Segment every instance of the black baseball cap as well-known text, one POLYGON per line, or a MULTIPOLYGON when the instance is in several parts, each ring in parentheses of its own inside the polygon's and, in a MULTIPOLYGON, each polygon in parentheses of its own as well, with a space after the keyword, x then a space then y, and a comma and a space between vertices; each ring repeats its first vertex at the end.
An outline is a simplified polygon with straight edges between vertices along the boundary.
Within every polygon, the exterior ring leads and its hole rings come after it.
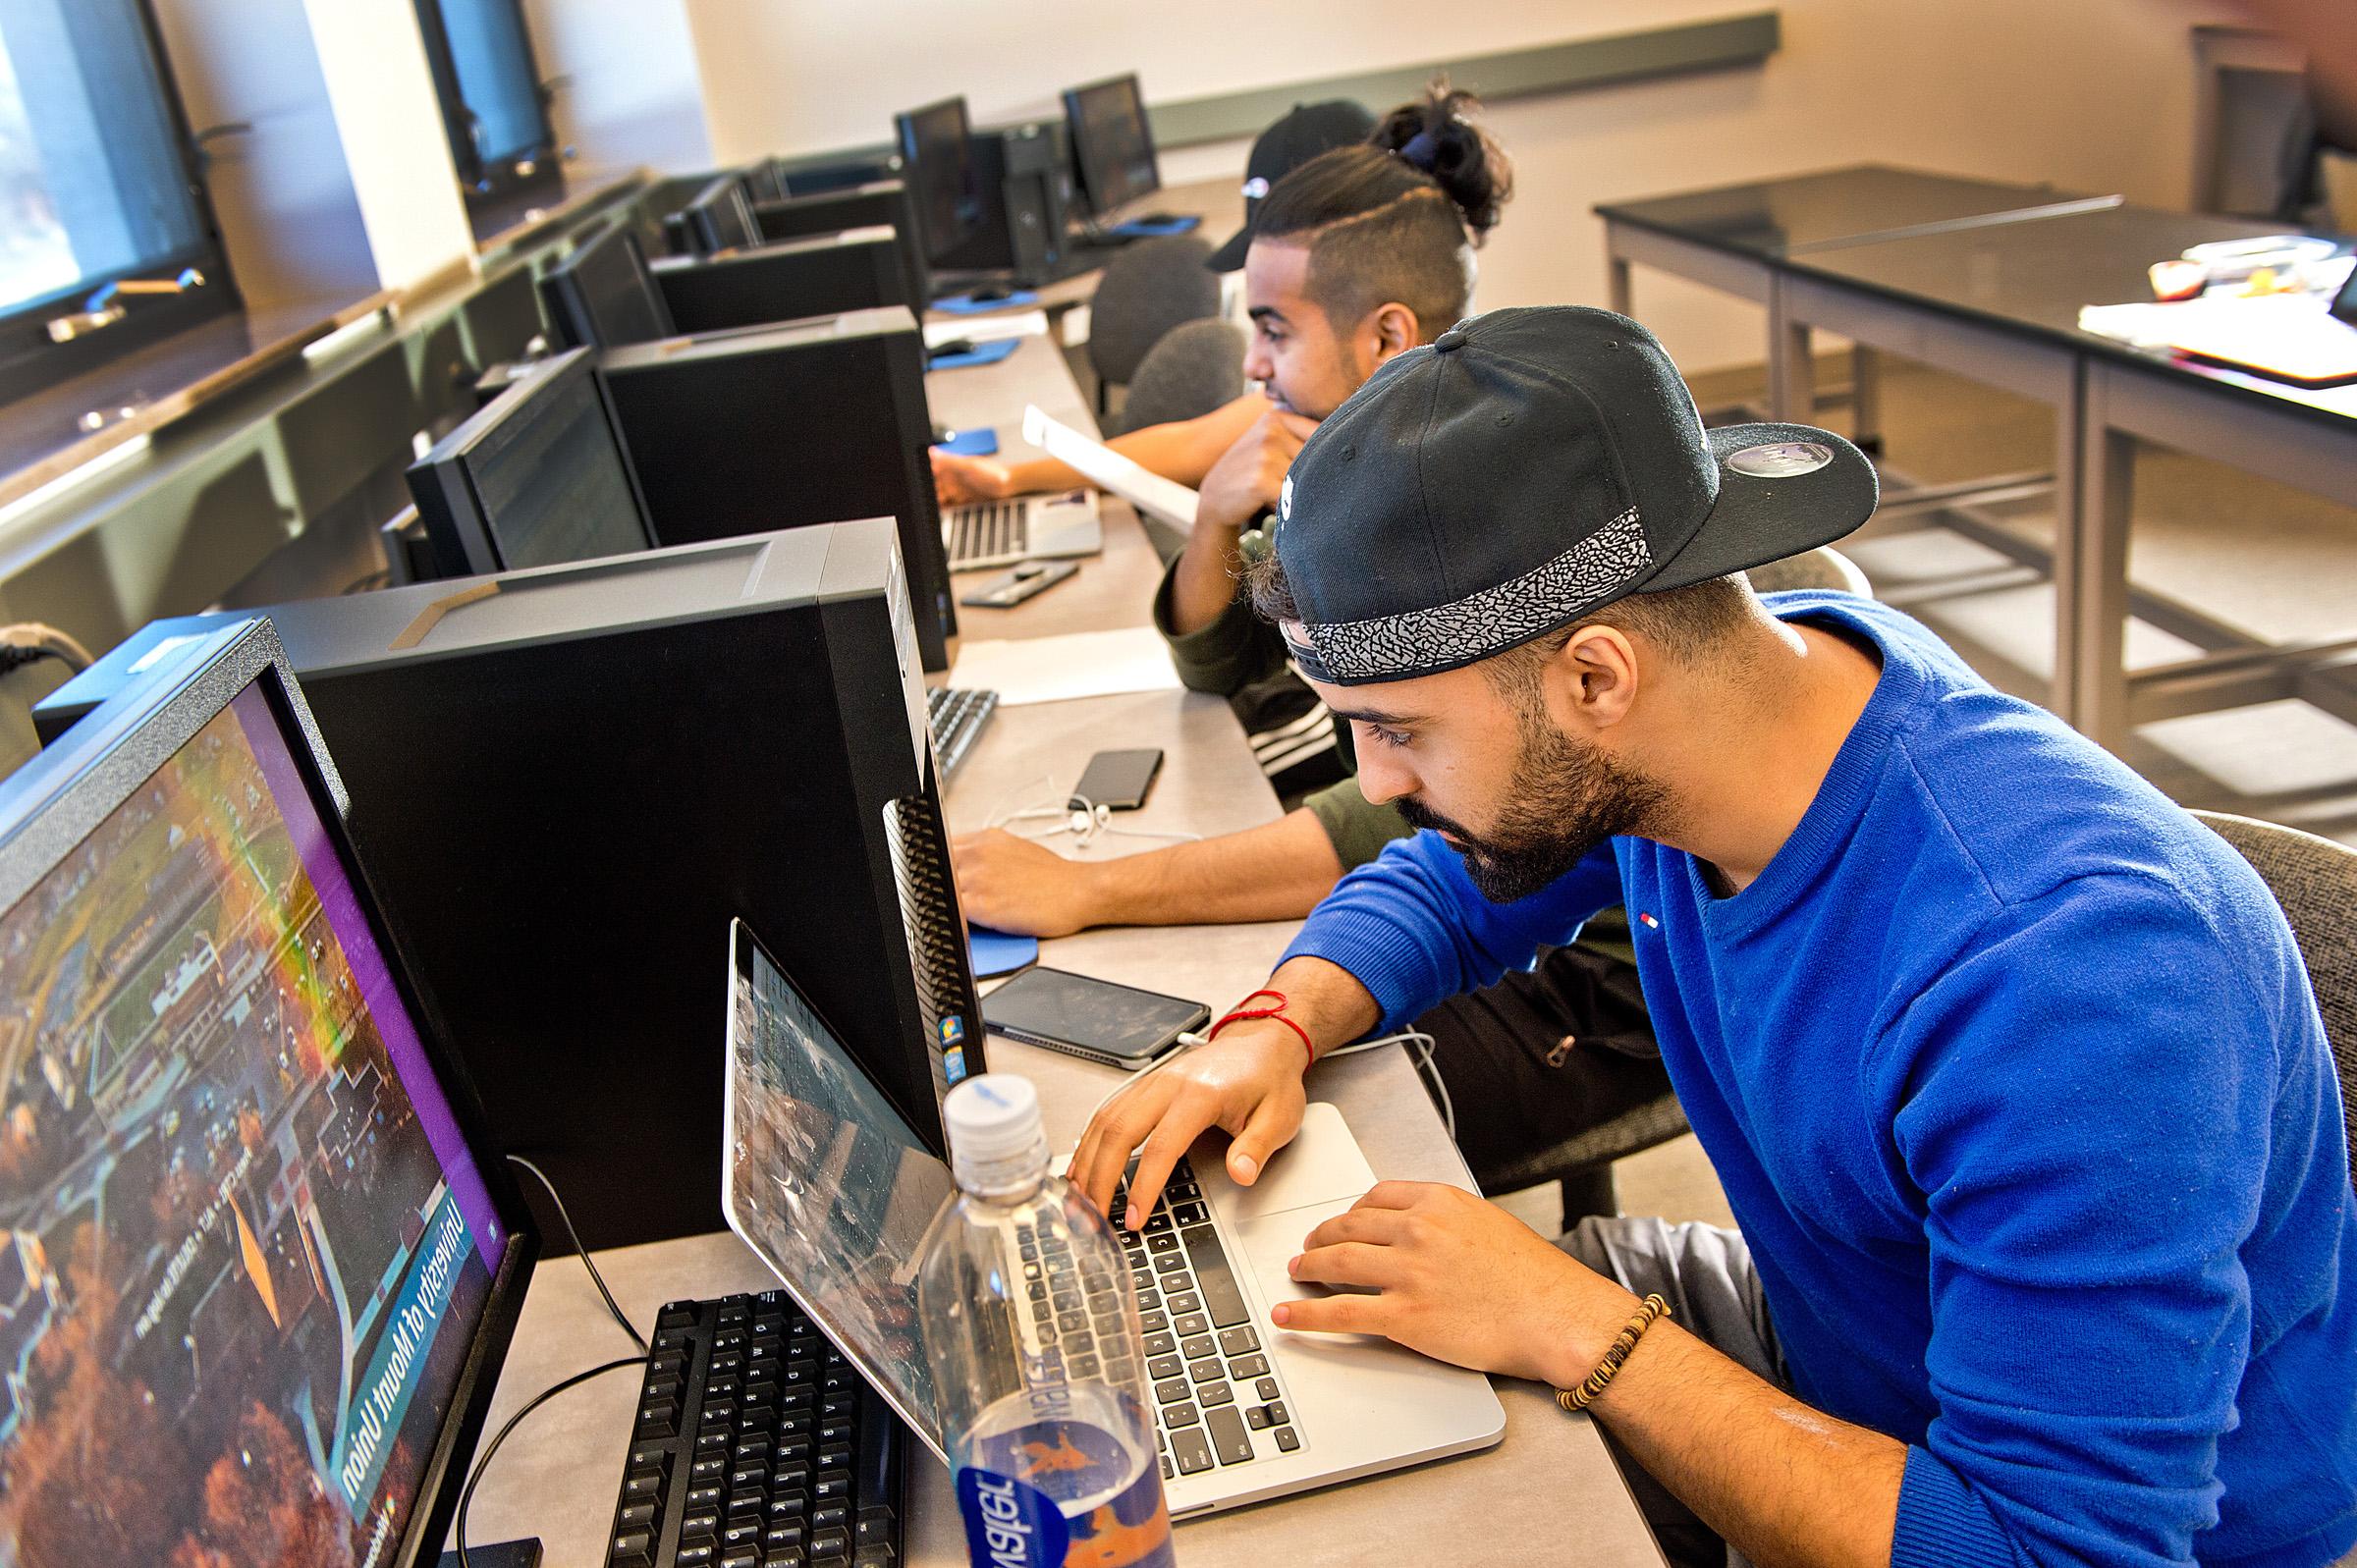
POLYGON ((1680 587, 1817 548, 1851 533, 1874 512, 1877 475, 1862 454, 1841 436, 1804 425, 1762 422, 1705 430, 1690 394, 1659 342, 1634 320, 1596 308, 1555 306, 1502 309, 1469 319, 1390 362, 1314 431, 1289 467, 1270 538, 1298 615, 1281 627, 1292 657, 1310 677, 1340 686, 1412 678, 1472 664, 1542 635, 1626 595, 1680 587))
POLYGON ((1276 183, 1308 160, 1334 148, 1368 141, 1376 127, 1375 117, 1358 102, 1341 99, 1296 106, 1265 130, 1254 142, 1248 158, 1242 190, 1245 200, 1245 225, 1206 262, 1211 271, 1232 272, 1243 267, 1260 202, 1276 183))

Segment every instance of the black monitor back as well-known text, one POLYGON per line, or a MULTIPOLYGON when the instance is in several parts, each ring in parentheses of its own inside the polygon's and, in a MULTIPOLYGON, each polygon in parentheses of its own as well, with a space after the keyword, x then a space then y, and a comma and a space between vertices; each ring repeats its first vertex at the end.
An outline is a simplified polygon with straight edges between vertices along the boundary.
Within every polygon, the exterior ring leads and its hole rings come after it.
POLYGON ((746 919, 856 1049, 914 1125, 940 1148, 938 1100, 955 1074, 981 1070, 981 1026, 943 833, 921 687, 890 524, 874 519, 536 571, 293 604, 269 610, 352 797, 351 833, 398 939, 447 1019, 500 1146, 549 1169, 589 1248, 718 1230, 728 923, 746 919))
POLYGON ((931 283, 910 190, 904 181, 890 180, 755 203, 753 213, 762 241, 772 243, 812 237, 852 229, 886 225, 895 229, 897 253, 905 283, 904 300, 913 308, 931 300, 931 283))
POLYGON ((649 270, 636 234, 617 224, 581 245, 539 281, 546 314, 567 348, 580 348, 654 341, 672 336, 675 330, 665 303, 649 270))
POLYGON ((695 253, 705 255, 752 244, 758 242, 758 232, 742 179, 733 174, 715 179, 683 210, 695 253))
POLYGON ((924 349, 913 315, 898 307, 701 339, 609 351, 599 361, 660 544, 682 544, 864 516, 890 515, 897 518, 924 669, 945 671, 957 622, 927 449, 932 426, 924 388, 924 349))
POLYGON ((922 300, 909 300, 898 233, 888 227, 868 227, 734 250, 702 258, 665 258, 650 269, 676 333, 690 334, 730 331, 778 322, 902 304, 921 308, 922 300))
POLYGON ((646 549, 653 543, 642 502, 616 420, 586 350, 574 350, 530 366, 501 395, 445 438, 408 470, 408 481, 431 547, 436 576, 457 576, 591 559, 646 549))

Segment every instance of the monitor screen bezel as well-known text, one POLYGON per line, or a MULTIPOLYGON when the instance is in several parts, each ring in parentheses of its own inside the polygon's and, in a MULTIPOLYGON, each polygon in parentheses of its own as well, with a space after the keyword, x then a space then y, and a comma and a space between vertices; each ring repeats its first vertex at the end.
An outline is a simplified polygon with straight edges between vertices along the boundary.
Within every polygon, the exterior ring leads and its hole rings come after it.
POLYGON ((1163 189, 1158 152, 1138 75, 1132 72, 1069 88, 1062 93, 1075 183, 1093 218, 1104 219, 1123 206, 1163 189), (1108 199, 1099 148, 1086 133, 1082 103, 1089 95, 1117 87, 1125 88, 1135 111, 1140 139, 1154 171, 1153 185, 1141 189, 1125 189, 1115 198, 1108 199))
MULTIPOLYGON (((12 907, 248 687, 261 687, 311 803, 352 885, 355 903, 383 956, 399 1001, 408 1011, 463 1137, 471 1151, 493 1151, 480 1102, 432 999, 418 984, 355 848, 349 827, 350 799, 270 622, 258 618, 222 628, 181 660, 169 662, 68 732, 0 785, 0 908, 12 907)), ((437 1562, 455 1515, 466 1468, 486 1419, 538 1254, 537 1232, 504 1160, 491 1153, 476 1167, 508 1238, 445 1414, 425 1461, 407 1527, 388 1560, 392 1568, 437 1562)))
POLYGON ((980 234, 986 226, 978 176, 972 151, 972 123, 966 99, 960 94, 895 114, 895 140, 904 171, 924 261, 928 267, 938 265, 980 234), (958 126, 958 167, 962 177, 961 188, 974 206, 974 215, 950 236, 933 233, 920 187, 930 179, 916 151, 919 145, 918 126, 931 117, 954 112, 958 126))
POLYGON ((655 538, 645 500, 616 410, 602 379, 596 376, 594 352, 575 348, 544 361, 436 445, 409 470, 411 491, 428 535, 436 565, 443 576, 480 575, 513 569, 502 549, 498 525, 483 502, 472 471, 472 458, 493 434, 532 415, 533 408, 584 378, 591 383, 605 425, 623 468, 637 524, 640 550, 654 548, 655 538))

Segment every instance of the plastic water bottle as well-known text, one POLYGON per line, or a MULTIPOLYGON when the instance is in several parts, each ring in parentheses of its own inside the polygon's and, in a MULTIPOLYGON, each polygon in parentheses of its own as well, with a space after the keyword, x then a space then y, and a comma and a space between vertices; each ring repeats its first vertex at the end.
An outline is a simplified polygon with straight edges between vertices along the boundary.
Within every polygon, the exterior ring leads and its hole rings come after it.
POLYGON ((959 1194, 945 1207, 929 1236, 917 1278, 921 1325, 973 1564, 986 1568, 1168 1568, 1175 1561, 1147 1392, 1139 1314, 1125 1257, 1107 1221, 1065 1180, 1052 1174, 1036 1092, 1026 1079, 988 1073, 955 1087, 942 1107, 959 1194))

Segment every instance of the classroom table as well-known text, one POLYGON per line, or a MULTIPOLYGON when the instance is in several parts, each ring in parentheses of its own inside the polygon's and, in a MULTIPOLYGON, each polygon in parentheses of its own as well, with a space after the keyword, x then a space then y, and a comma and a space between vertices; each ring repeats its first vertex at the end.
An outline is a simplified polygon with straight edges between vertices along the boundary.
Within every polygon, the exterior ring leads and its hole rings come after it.
POLYGON ((2269 233, 2268 224, 2138 207, 2114 198, 2058 197, 2050 203, 1938 217, 1836 237, 1839 190, 1913 190, 1909 215, 1938 210, 1940 192, 1970 205, 1946 178, 1865 169, 1617 205, 1608 217, 1608 256, 1646 263, 1765 302, 1770 312, 1772 411, 1804 420, 1815 404, 1809 336, 1821 329, 2043 404, 2053 412, 2056 454, 2052 473, 1895 493, 1890 510, 2009 498, 2052 489, 2057 545, 2051 551, 1951 509, 1943 519, 2017 560, 2053 573, 2057 596, 2051 708, 2114 751, 2136 723, 2279 697, 2298 697, 2357 719, 2357 639, 2334 637, 2282 647, 2266 645, 2197 610, 2133 587, 2127 573, 2133 446, 2139 439, 2177 448, 2349 504, 2357 504, 2357 397, 2347 388, 2314 391, 2134 348, 2078 329, 2080 306, 2150 298, 2146 267, 2199 243, 2269 233), (2197 645, 2198 657, 2131 675, 2124 668, 2124 626, 2130 613, 2197 645))
MULTIPOLYGON (((1181 1523, 1176 1552, 1188 1567, 1363 1562, 1378 1531, 1455 1563, 1659 1565, 1662 1559, 1592 1422, 1563 1415, 1535 1384, 1499 1383, 1508 1422, 1503 1443, 1486 1451, 1181 1523)), ((1092 750, 1115 745, 1160 745, 1168 759, 1149 802, 1124 824, 1212 836, 1274 819, 1279 808, 1229 707, 1215 697, 1161 691, 1001 709, 950 784, 946 805, 954 831, 972 831, 1035 794, 1066 787, 1092 750)), ((640 1375, 632 1368, 559 1395, 516 1432, 481 1484, 469 1523, 470 1542, 538 1535, 550 1568, 596 1568, 602 1561, 640 1375)), ((1279 924, 1089 932, 1045 944, 1043 962, 1226 1005, 1264 980, 1293 928, 1279 924)), ((1379 1176, 1471 1185, 1467 1172, 1404 1054, 1389 1050, 1329 1061, 1310 1080, 1311 1093, 1342 1109, 1379 1176)), ((539 1267, 493 1401, 487 1433, 533 1394, 568 1374, 630 1352, 576 1262, 559 1258, 539 1267)), ((1107 554, 1072 582, 968 627, 966 635, 1040 635, 1140 623, 1153 577, 1130 569, 1154 559, 1132 514, 1109 506, 1107 554)), ((774 1281, 735 1236, 726 1232, 600 1252, 596 1261, 625 1311, 643 1325, 665 1301, 769 1287, 774 1281)), ((996 365, 929 377, 937 419, 1011 427, 1025 401, 1076 406, 1080 396, 1045 339, 996 365)), ((992 1069, 1022 1072, 1039 1085, 1051 1138, 1068 1147, 1117 1076, 1113 1070, 994 1037, 986 1045, 992 1069)), ((912 1443, 904 1560, 944 1568, 967 1560, 946 1471, 912 1443)))

